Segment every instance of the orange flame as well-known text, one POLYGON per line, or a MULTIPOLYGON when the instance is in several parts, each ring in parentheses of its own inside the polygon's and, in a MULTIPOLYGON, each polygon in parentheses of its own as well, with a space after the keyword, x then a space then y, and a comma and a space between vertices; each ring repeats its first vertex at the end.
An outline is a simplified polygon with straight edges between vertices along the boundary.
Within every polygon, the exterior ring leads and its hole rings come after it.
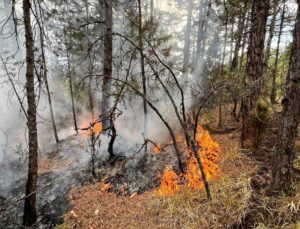
POLYGON ((157 145, 155 145, 152 149, 152 150, 155 154, 159 154, 161 152, 162 148, 158 143, 157 145))
MULTIPOLYGON (((188 159, 187 168, 186 174, 182 174, 178 175, 168 166, 166 168, 161 178, 161 182, 160 186, 158 190, 158 194, 162 196, 168 196, 172 194, 180 189, 185 187, 194 189, 198 190, 204 187, 200 170, 196 159, 193 155, 193 153, 186 144, 183 136, 178 136, 177 141, 181 144, 188 159), (178 185, 179 180, 182 176, 186 182, 182 185, 178 185)), ((220 158, 220 148, 217 142, 214 141, 206 130, 199 126, 198 129, 198 133, 196 137, 196 141, 199 147, 198 153, 201 157, 205 174, 206 174, 208 181, 215 179, 221 171, 219 166, 220 158)))
POLYGON ((93 132, 96 135, 100 134, 102 130, 102 123, 97 121, 94 117, 94 119, 85 118, 82 122, 81 126, 83 127, 80 131, 80 135, 82 136, 89 137, 93 132))
POLYGON ((159 195, 166 196, 167 196, 179 190, 178 177, 176 173, 174 172, 170 166, 166 166, 164 173, 161 180, 160 188, 158 191, 159 195))

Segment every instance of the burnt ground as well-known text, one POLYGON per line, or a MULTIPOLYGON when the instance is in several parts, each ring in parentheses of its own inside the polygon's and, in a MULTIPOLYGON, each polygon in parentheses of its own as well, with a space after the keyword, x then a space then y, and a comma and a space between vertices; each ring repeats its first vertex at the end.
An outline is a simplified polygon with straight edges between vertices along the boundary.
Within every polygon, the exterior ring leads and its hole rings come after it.
MULTIPOLYGON (((166 146, 163 154, 146 153, 142 150, 128 158, 122 156, 112 165, 106 161, 106 157, 103 157, 103 152, 99 152, 96 168, 97 177, 95 178, 90 171, 91 165, 91 156, 88 151, 88 140, 79 136, 72 136, 62 141, 58 145, 52 144, 45 146, 39 160, 39 171, 37 198, 38 221, 37 228, 53 228, 58 224, 62 223, 63 215, 70 210, 69 196, 69 192, 73 189, 79 188, 107 178, 112 185, 111 191, 121 195, 131 195, 134 193, 143 193, 148 190, 157 187, 159 183, 159 175, 164 169, 166 164, 173 164, 176 170, 176 163, 171 146, 166 146)), ((25 190, 27 176, 26 169, 26 161, 20 164, 18 160, 14 160, 7 163, 0 168, 6 170, 6 173, 0 173, 0 228, 7 229, 18 228, 22 220, 24 199, 23 198, 25 190), (6 174, 11 174, 8 181, 6 174)), ((135 152, 136 148, 131 150, 135 152)))
MULTIPOLYGON (((94 180, 91 174, 88 170, 90 157, 85 151, 86 145, 86 140, 78 136, 72 136, 56 145, 51 144, 45 147, 39 161, 40 166, 39 171, 37 198, 38 220, 38 228, 52 228, 62 220, 62 216, 70 207, 68 199, 68 192, 73 188, 89 184, 94 180)), ((18 228, 22 220, 23 198, 25 191, 27 171, 26 166, 26 161, 20 165, 18 160, 14 160, 4 165, 0 165, 5 173, 0 173, 0 228, 7 229, 18 228), (8 174, 10 174, 8 179, 8 174)))

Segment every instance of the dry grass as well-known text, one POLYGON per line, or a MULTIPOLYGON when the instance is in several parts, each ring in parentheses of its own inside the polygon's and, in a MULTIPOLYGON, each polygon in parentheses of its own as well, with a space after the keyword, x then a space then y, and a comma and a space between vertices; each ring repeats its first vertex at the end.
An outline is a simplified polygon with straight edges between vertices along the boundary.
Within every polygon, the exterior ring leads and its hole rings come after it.
POLYGON ((269 228, 276 229, 300 229, 300 182, 295 185, 295 195, 291 197, 279 196, 278 197, 272 196, 259 196, 255 205, 255 209, 257 212, 255 220, 257 229, 269 228))
POLYGON ((78 228, 87 229, 109 229, 118 228, 122 229, 151 228, 165 228, 158 224, 154 217, 151 215, 148 203, 153 197, 153 194, 147 193, 143 195, 134 195, 130 197, 117 197, 114 193, 109 193, 103 189, 103 183, 99 183, 97 184, 88 186, 78 189, 72 191, 70 196, 71 202, 73 207, 71 211, 66 214, 64 218, 65 223, 61 225, 57 226, 57 228, 62 229, 78 228))
POLYGON ((247 212, 251 195, 250 180, 250 176, 254 171, 255 169, 252 162, 235 150, 226 153, 223 158, 222 167, 223 172, 218 179, 211 184, 211 188, 213 195, 213 199, 210 203, 206 201, 206 197, 204 192, 199 192, 188 189, 179 192, 168 198, 157 198, 152 200, 153 212, 161 223, 172 228, 227 228, 241 221, 247 212))

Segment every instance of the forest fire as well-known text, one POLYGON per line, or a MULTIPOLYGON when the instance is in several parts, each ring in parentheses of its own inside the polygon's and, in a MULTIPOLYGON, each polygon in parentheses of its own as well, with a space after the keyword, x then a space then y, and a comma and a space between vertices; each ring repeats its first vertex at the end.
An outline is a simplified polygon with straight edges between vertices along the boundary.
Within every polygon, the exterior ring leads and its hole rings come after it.
POLYGON ((81 128, 79 133, 81 136, 88 137, 93 133, 96 135, 100 134, 102 130, 102 123, 97 121, 96 119, 90 119, 86 118, 82 123, 83 128, 81 128))
MULTIPOLYGON (((182 174, 178 175, 174 172, 170 166, 167 166, 161 178, 161 182, 160 186, 158 190, 158 194, 162 196, 169 196, 182 188, 189 188, 199 190, 204 188, 201 174, 198 166, 196 158, 192 155, 192 151, 188 147, 185 142, 183 136, 178 136, 177 139, 181 144, 183 148, 183 151, 188 160, 187 165, 187 170, 186 174, 182 174)), ((199 126, 198 129, 198 133, 196 137, 196 141, 198 145, 199 149, 199 153, 201 156, 203 165, 208 181, 215 179, 221 171, 218 164, 220 161, 220 148, 217 142, 215 142, 206 130, 199 126)))

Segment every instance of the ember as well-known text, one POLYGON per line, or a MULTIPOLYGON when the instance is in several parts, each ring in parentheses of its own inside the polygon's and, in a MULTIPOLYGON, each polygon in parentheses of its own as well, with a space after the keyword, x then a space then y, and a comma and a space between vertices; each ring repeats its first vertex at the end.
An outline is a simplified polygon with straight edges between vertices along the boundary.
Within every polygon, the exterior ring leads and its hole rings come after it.
MULTIPOLYGON (((202 178, 197 162, 196 158, 192 155, 192 151, 188 147, 182 136, 178 136, 177 139, 182 146, 184 150, 183 151, 186 155, 188 159, 187 170, 186 174, 182 174, 178 175, 168 166, 166 168, 161 178, 161 182, 160 186, 158 190, 158 194, 162 196, 168 196, 179 190, 181 188, 185 188, 185 187, 194 189, 199 190, 203 188, 203 183, 202 178), (185 181, 183 185, 179 185, 179 182, 182 177, 185 181)), ((201 127, 198 127, 198 133, 196 137, 196 141, 198 145, 199 149, 199 153, 201 156, 203 165, 208 181, 215 179, 221 171, 218 164, 220 160, 220 148, 217 142, 212 139, 208 132, 201 127)))

